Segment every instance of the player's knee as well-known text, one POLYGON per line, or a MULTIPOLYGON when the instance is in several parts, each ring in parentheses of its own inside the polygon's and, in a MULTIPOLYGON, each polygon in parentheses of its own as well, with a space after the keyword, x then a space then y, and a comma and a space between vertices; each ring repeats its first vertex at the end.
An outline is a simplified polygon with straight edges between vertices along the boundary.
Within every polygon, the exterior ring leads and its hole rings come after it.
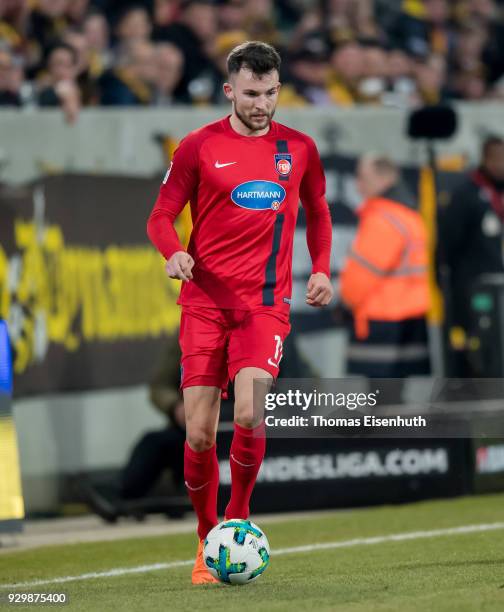
POLYGON ((250 417, 242 417, 244 416, 235 418, 235 423, 246 429, 250 429, 254 428, 258 426, 260 422, 260 420, 256 419, 252 416, 250 417))
POLYGON ((247 428, 252 428, 257 427, 260 423, 262 419, 262 415, 254 411, 252 403, 242 403, 244 404, 237 403, 235 406, 235 410, 234 421, 242 427, 247 428))
POLYGON ((187 442, 192 449, 197 452, 202 452, 211 448, 215 443, 215 435, 213 432, 202 429, 191 432, 187 431, 187 442))

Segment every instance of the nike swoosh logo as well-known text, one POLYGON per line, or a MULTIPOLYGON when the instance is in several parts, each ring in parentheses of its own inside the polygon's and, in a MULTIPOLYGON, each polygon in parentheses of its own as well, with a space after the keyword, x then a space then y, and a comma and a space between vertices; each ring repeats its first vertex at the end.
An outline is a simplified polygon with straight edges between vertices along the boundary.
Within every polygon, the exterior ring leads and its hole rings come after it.
POLYGON ((255 465, 255 463, 250 464, 246 464, 241 462, 237 460, 233 454, 231 454, 230 457, 231 459, 241 466, 244 467, 248 468, 256 466, 255 465))
POLYGON ((209 484, 209 481, 198 487, 191 487, 185 480, 185 486, 191 491, 198 491, 202 489, 209 484))
POLYGON ((217 160, 215 163, 215 168, 221 168, 232 165, 237 163, 237 162, 219 163, 217 160))

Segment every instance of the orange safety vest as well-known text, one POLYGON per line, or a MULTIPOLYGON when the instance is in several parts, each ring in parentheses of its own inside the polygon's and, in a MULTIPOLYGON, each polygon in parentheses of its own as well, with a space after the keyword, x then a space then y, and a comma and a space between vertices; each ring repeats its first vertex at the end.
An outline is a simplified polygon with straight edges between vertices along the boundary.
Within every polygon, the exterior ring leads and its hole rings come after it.
POLYGON ((360 219, 356 236, 340 276, 340 294, 342 299, 352 310, 355 323, 355 332, 357 337, 363 339, 369 335, 369 320, 390 321, 397 321, 424 316, 429 308, 427 233, 422 219, 419 213, 399 203, 383 197, 367 199, 358 211, 360 219))

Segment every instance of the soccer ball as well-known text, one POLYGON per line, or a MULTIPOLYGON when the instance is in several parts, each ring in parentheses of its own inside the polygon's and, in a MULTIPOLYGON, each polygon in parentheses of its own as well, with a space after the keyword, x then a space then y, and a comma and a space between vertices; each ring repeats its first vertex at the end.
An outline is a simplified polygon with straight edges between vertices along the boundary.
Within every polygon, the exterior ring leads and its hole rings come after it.
POLYGON ((237 519, 230 519, 220 523, 209 532, 205 540, 203 555, 205 563, 212 575, 223 583, 232 584, 247 584, 257 579, 269 565, 270 551, 269 544, 266 536, 260 528, 249 520, 237 519))

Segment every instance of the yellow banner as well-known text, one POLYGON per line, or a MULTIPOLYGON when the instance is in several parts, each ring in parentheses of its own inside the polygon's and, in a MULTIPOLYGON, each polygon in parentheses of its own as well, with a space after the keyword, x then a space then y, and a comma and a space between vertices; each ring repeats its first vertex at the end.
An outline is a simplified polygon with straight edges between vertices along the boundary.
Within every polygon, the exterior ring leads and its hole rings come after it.
POLYGON ((21 478, 19 465, 16 433, 12 415, 0 415, 0 521, 24 519, 24 507, 21 486, 21 478))

